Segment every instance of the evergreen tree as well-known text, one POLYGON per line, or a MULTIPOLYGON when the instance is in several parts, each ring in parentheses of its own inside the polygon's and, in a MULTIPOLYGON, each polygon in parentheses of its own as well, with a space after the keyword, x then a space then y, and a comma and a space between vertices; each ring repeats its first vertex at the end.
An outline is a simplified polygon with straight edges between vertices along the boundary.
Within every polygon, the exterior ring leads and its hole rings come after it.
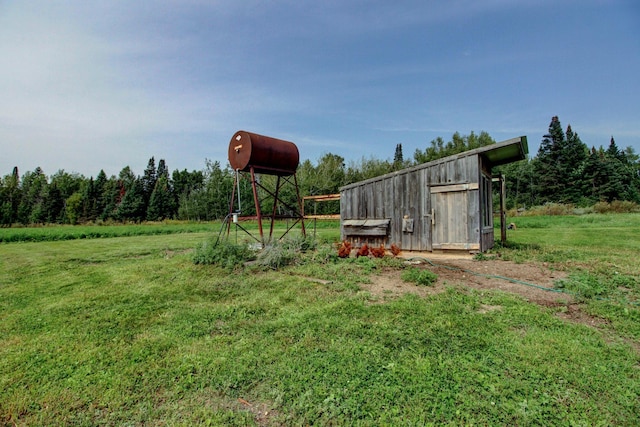
POLYGON ((43 207, 42 217, 46 223, 60 223, 64 222, 65 212, 65 199, 63 199, 62 193, 58 187, 58 183, 54 181, 48 185, 44 196, 42 205, 43 207))
POLYGON ((561 158, 562 166, 566 167, 563 173, 569 178, 565 182, 564 192, 563 196, 565 200, 572 203, 579 203, 583 197, 581 190, 584 177, 582 168, 588 157, 588 147, 582 142, 577 133, 575 133, 569 124, 566 133, 566 143, 561 158))
POLYGON ((19 222, 25 225, 36 223, 42 223, 45 219, 44 215, 43 204, 47 184, 47 178, 39 166, 32 172, 27 172, 22 178, 22 196, 18 206, 17 218, 19 222))
POLYGON ((123 196, 120 203, 117 208, 116 218, 122 221, 132 221, 141 222, 146 216, 146 209, 144 200, 143 181, 142 179, 134 179, 129 185, 129 187, 125 187, 123 196))
POLYGON ((165 176, 169 179, 169 172, 164 159, 160 159, 157 170, 157 179, 159 179, 163 176, 165 176))
POLYGON ((155 158, 151 157, 148 162, 147 168, 145 170, 141 181, 142 183, 143 198, 145 206, 145 210, 148 205, 150 198, 152 192, 155 187, 157 180, 158 176, 157 171, 155 164, 155 158))
POLYGON ((394 169, 397 170, 401 169, 404 165, 404 161, 402 148, 402 144, 397 144, 395 150, 393 165, 394 169))
POLYGON ((114 176, 113 176, 107 180, 104 185, 100 200, 104 203, 104 208, 98 217, 104 221, 111 219, 117 219, 117 211, 125 192, 124 187, 124 182, 120 179, 118 179, 114 176))
POLYGON ((624 151, 621 151, 616 144, 613 135, 610 140, 609 146, 606 152, 607 157, 618 160, 624 164, 628 164, 629 163, 624 151))
POLYGON ((94 210, 95 214, 95 219, 101 218, 104 219, 103 215, 104 215, 106 207, 110 197, 109 193, 107 190, 108 180, 105 172, 101 169, 96 178, 94 184, 95 202, 95 206, 94 210))
POLYGON ((175 207, 175 199, 173 193, 172 185, 166 165, 165 160, 161 159, 158 166, 156 184, 150 198, 147 210, 147 219, 153 221, 161 220, 173 217, 176 210, 175 207))
MULTIPOLYGON (((98 209, 98 200, 100 195, 93 177, 90 178, 85 187, 84 191, 81 195, 81 214, 74 213, 76 222, 80 220, 83 221, 95 221, 98 217, 100 211, 98 209)), ((73 194, 79 194, 78 192, 73 194)), ((71 218, 69 218, 70 222, 71 218)))
POLYGON ((174 200, 171 191, 167 173, 159 176, 155 189, 152 193, 147 211, 147 220, 156 221, 171 217, 174 210, 174 200))
POLYGON ((619 177, 613 163, 608 159, 605 151, 601 146, 599 150, 593 147, 584 169, 585 180, 584 182, 583 193, 592 202, 605 201, 610 202, 617 199, 619 195, 623 190, 619 177))
POLYGON ((566 143, 566 139, 558 117, 554 116, 551 121, 548 134, 544 136, 533 164, 536 181, 534 188, 538 202, 543 203, 550 201, 553 202, 566 202, 565 197, 566 184, 569 180, 568 165, 564 164, 564 159, 566 143))
POLYGON ((14 167, 11 175, 6 175, 0 182, 0 226, 11 226, 17 219, 18 207, 21 197, 20 179, 17 167, 14 167))

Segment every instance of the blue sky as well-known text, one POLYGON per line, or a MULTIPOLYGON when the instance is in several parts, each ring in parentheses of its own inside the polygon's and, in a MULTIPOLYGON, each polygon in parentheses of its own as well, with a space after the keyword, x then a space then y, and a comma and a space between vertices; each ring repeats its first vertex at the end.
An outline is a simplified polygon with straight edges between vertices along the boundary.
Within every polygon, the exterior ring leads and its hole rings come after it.
POLYGON ((565 129, 569 123, 588 146, 607 146, 612 134, 621 148, 631 146, 640 154, 640 3, 633 0, 567 0, 333 1, 273 0, 43 1, 0 0, 0 176, 18 166, 21 174, 40 165, 48 176, 61 169, 94 177, 102 168, 109 176, 128 166, 141 175, 150 157, 165 158, 169 169, 203 170, 206 158, 226 164, 229 139, 240 129, 295 142, 302 158, 315 162, 325 153, 339 154, 348 162, 368 158, 391 159, 399 142, 407 159, 439 135, 448 141, 452 134, 486 131, 498 141, 526 134, 534 156, 553 115, 558 115, 565 129))

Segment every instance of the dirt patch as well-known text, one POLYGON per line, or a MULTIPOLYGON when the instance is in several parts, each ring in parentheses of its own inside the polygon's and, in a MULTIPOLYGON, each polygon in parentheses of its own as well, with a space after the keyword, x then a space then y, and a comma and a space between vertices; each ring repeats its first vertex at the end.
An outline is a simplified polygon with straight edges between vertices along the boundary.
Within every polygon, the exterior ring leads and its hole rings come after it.
POLYGON ((247 410, 253 414, 256 422, 258 426, 265 426, 280 425, 276 421, 279 416, 279 412, 275 410, 269 405, 265 403, 250 402, 242 398, 238 398, 237 400, 240 406, 243 410, 247 410))
MULTIPOLYGON (((413 294, 423 297, 443 292, 449 287, 457 287, 461 289, 496 290, 517 295, 528 301, 550 309, 556 317, 569 322, 581 324, 598 330, 607 336, 610 322, 603 318, 592 316, 582 310, 582 306, 570 294, 554 291, 555 282, 568 276, 565 272, 552 269, 545 263, 533 263, 519 264, 499 259, 475 260, 470 256, 430 254, 426 256, 408 258, 407 262, 419 268, 427 268, 439 276, 434 286, 421 286, 401 280, 401 270, 388 270, 370 277, 371 283, 359 285, 363 290, 371 294, 371 304, 379 304, 397 298, 405 294, 413 294)), ((501 310, 503 307, 482 304, 477 312, 482 314, 501 310)), ((636 351, 640 354, 640 344, 625 339, 636 351)))
POLYGON ((460 256, 453 256, 412 257, 406 261, 420 268, 426 268, 438 275, 438 279, 434 286, 418 286, 413 283, 405 282, 400 278, 401 272, 396 270, 385 271, 381 274, 371 277, 371 283, 360 286, 377 299, 382 301, 409 293, 424 296, 435 294, 442 292, 449 286, 461 286, 474 289, 485 290, 498 290, 518 295, 531 302, 546 306, 555 305, 566 305, 574 302, 570 295, 556 291, 553 286, 557 280, 567 277, 564 272, 554 270, 543 264, 519 264, 498 259, 477 261, 467 255, 466 257, 460 256))

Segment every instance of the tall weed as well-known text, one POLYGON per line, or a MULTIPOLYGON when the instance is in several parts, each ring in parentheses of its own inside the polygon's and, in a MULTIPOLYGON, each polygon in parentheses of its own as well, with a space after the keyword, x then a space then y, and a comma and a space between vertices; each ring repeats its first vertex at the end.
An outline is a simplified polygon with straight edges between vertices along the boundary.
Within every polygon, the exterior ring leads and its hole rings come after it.
POLYGON ((635 213, 640 212, 640 207, 637 203, 629 201, 621 201, 615 200, 610 203, 608 202, 599 202, 594 205, 594 211, 597 213, 635 213))

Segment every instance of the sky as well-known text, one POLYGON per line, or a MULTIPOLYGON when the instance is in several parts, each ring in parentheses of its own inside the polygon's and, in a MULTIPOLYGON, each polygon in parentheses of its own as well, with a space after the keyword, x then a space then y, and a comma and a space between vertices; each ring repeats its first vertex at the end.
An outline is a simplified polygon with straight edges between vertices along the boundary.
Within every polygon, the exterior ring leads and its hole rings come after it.
POLYGON ((587 146, 607 147, 612 136, 620 148, 631 147, 640 154, 640 3, 635 0, 315 0, 107 0, 0 0, 0 176, 9 174, 17 165, 21 175, 40 166, 48 176, 60 170, 95 177, 102 168, 111 177, 127 166, 141 176, 150 158, 165 159, 169 170, 204 170, 206 158, 226 165, 229 142, 235 131, 244 130, 294 142, 302 159, 316 163, 325 153, 338 154, 348 164, 366 159, 393 159, 396 145, 401 143, 405 159, 411 159, 416 149, 424 150, 437 136, 449 141, 453 133, 488 132, 497 142, 526 134, 531 157, 535 154, 553 116, 558 115, 564 129, 569 124, 587 146))

